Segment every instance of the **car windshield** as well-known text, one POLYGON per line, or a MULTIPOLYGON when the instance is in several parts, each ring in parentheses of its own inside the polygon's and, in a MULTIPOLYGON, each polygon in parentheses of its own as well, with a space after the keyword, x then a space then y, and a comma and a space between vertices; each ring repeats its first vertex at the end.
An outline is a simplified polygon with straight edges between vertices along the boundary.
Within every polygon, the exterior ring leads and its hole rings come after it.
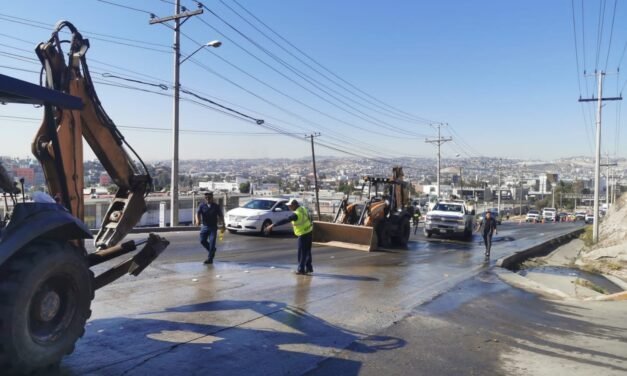
POLYGON ((243 208, 261 210, 269 210, 273 207, 276 202, 277 201, 265 200, 252 200, 244 205, 243 208))
POLYGON ((462 208, 460 205, 446 204, 440 204, 442 203, 438 204, 434 207, 434 210, 440 211, 457 212, 462 212, 462 208))
POLYGON ((536 210, 529 210, 529 212, 527 213, 532 214, 536 214, 540 213, 536 210))

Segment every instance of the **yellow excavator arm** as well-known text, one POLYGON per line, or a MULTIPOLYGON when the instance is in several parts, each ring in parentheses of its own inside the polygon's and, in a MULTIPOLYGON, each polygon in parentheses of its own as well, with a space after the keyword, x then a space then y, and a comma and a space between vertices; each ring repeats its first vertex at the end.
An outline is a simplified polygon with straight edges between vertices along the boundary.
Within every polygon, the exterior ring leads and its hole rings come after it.
POLYGON ((100 250, 112 247, 122 240, 139 220, 146 209, 145 197, 151 188, 151 178, 146 167, 135 153, 139 163, 134 163, 126 149, 132 150, 102 107, 90 76, 85 56, 89 46, 89 41, 83 37, 73 25, 66 21, 61 21, 57 25, 48 42, 39 44, 35 50, 45 71, 45 86, 71 95, 81 99, 84 105, 81 110, 71 110, 54 107, 47 107, 43 122, 34 139, 32 146, 32 152, 42 165, 50 194, 68 209, 74 215, 82 220, 84 216, 83 181, 84 177, 82 139, 84 138, 114 182, 118 187, 115 197, 110 205, 95 241, 96 248, 100 250), (63 28, 68 28, 71 36, 66 63, 59 33, 63 28))

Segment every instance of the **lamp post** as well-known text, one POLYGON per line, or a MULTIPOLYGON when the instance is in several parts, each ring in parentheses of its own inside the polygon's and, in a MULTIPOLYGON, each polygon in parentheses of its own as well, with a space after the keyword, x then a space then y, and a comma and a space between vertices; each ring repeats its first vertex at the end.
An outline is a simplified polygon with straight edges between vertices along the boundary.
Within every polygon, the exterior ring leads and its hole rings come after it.
POLYGON ((189 55, 184 58, 180 63, 181 64, 183 63, 190 58, 196 53, 205 47, 210 47, 217 48, 221 46, 222 42, 218 40, 214 40, 214 41, 209 42, 200 46, 193 52, 189 55))
POLYGON ((180 89, 180 65, 201 49, 205 47, 212 47, 216 48, 220 46, 221 42, 216 40, 202 45, 191 54, 180 61, 180 54, 178 51, 178 46, 180 45, 180 41, 178 33, 176 33, 175 38, 176 53, 175 54, 174 85, 174 114, 173 137, 173 147, 172 170, 171 183, 170 224, 171 227, 178 226, 179 219, 178 186, 179 148, 179 111, 180 89))

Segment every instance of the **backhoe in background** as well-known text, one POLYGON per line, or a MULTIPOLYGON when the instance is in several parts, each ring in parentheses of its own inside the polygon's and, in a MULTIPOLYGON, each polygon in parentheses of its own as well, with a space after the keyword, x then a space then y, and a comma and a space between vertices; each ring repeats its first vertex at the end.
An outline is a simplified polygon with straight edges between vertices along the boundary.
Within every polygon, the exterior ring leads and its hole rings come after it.
POLYGON ((365 176, 363 180, 362 193, 367 183, 370 197, 364 202, 349 203, 348 198, 343 200, 333 222, 314 221, 313 242, 317 244, 367 251, 392 247, 405 247, 409 240, 414 209, 410 204, 409 193, 409 183, 404 181, 404 175, 401 167, 393 167, 391 178, 365 176))
MULTIPOLYGON (((167 240, 151 233, 145 241, 120 243, 140 219, 146 208, 145 197, 151 189, 151 178, 144 164, 135 153, 136 163, 126 150, 132 150, 102 107, 91 79, 85 55, 90 45, 70 22, 60 21, 48 42, 39 44, 36 52, 43 66, 45 88, 0 74, 0 102, 43 105, 43 121, 32 143, 32 152, 42 165, 49 195, 39 194, 34 202, 21 202, 17 196, 20 190, 9 177, 4 168, 0 168, 0 187, 6 201, 13 200, 12 210, 0 235, 0 369, 2 374, 25 373, 44 370, 59 363, 63 356, 72 352, 76 341, 83 335, 95 290, 128 273, 137 276, 170 244, 167 240), (83 137, 89 145, 118 188, 95 240, 95 252, 87 253, 83 240, 92 238, 91 232, 82 221, 84 213, 83 182, 83 137), (141 250, 96 277, 90 267, 137 250, 142 245, 141 250), (70 31, 69 48, 64 54, 60 32, 66 28, 70 31)), ((10 138, 9 130, 0 130, 5 140, 10 138)))

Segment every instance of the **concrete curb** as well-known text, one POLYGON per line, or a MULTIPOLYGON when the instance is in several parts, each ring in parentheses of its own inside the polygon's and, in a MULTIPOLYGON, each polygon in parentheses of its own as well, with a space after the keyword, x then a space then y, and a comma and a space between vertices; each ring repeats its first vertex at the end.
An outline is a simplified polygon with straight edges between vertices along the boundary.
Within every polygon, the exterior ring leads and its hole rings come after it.
POLYGON ((522 251, 517 252, 512 255, 496 260, 496 266, 497 266, 511 270, 515 270, 517 266, 529 258, 546 256, 547 255, 558 247, 577 237, 585 231, 585 226, 560 236, 544 242, 522 251))

